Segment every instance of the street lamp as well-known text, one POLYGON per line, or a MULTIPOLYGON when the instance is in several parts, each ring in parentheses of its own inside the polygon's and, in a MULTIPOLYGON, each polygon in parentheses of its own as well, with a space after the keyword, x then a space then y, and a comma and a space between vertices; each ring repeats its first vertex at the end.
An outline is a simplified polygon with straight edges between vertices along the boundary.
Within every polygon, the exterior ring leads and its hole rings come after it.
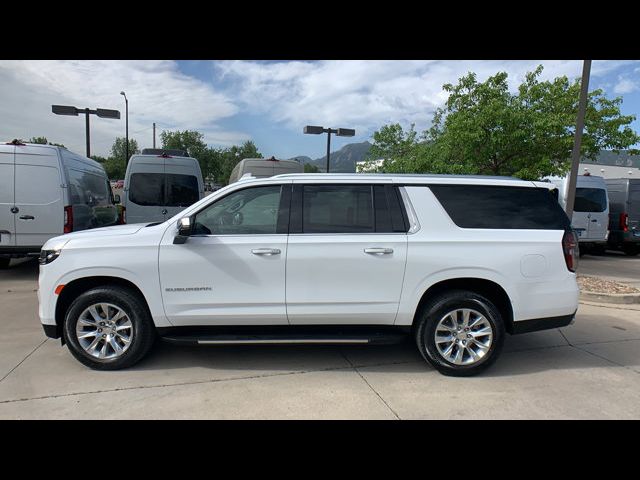
POLYGON ((116 110, 103 109, 99 108, 92 110, 88 108, 80 109, 76 107, 72 106, 52 105, 52 113, 59 115, 78 116, 80 113, 84 113, 86 117, 86 156, 90 158, 90 129, 89 114, 95 114, 99 117, 104 118, 120 119, 120 112, 116 110))
MULTIPOLYGON (((128 128, 128 100, 124 91, 121 91, 120 94, 124 96, 125 100, 126 116, 125 114, 126 120, 126 152, 125 165, 125 169, 126 169, 129 157, 129 149, 128 128)), ((154 142, 155 140, 155 135, 154 137, 154 142)))
POLYGON ((325 128, 321 126, 305 126, 303 130, 303 134, 318 134, 327 133, 327 167, 326 172, 329 173, 330 165, 330 140, 332 132, 338 136, 352 137, 356 134, 354 129, 339 128, 335 129, 329 128, 325 128))

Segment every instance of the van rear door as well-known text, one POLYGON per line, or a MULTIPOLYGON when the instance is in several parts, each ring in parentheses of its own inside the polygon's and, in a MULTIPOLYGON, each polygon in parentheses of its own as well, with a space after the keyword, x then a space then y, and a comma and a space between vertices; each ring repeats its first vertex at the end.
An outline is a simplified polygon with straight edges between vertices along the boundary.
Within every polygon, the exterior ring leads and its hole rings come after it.
POLYGON ((164 219, 169 219, 187 207, 198 201, 202 196, 203 185, 199 179, 198 168, 193 159, 170 157, 165 159, 165 195, 166 203, 164 219))
POLYGON ((16 234, 16 246, 41 246, 49 239, 63 233, 64 221, 64 215, 63 182, 60 170, 60 164, 57 149, 52 148, 27 146, 18 145, 16 149, 15 158, 15 205, 18 210, 15 216, 16 234))
POLYGON ((14 164, 15 146, 5 145, 0 151, 0 248, 4 247, 15 246, 15 215, 12 211, 15 205, 14 188, 14 173, 15 169, 14 164))
POLYGON ((635 236, 640 236, 640 182, 633 181, 629 181, 628 206, 627 210, 628 218, 628 226, 630 231, 633 231, 635 236))
POLYGON ((609 224, 607 192, 605 188, 593 186, 576 187, 576 193, 572 225, 579 233, 579 240, 584 241, 597 241, 604 242, 609 224))

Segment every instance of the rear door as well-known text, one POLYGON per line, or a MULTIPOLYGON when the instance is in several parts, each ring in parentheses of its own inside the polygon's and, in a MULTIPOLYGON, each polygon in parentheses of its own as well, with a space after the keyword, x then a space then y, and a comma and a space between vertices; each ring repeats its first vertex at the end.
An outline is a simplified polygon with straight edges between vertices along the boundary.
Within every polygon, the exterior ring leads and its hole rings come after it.
POLYGON ((41 246, 49 239, 63 233, 64 219, 63 178, 60 171, 60 163, 57 150, 53 148, 25 146, 16 146, 15 161, 15 205, 17 212, 15 216, 16 234, 16 246, 41 246))
POLYGON ((640 181, 629 181, 628 207, 627 211, 628 215, 628 224, 629 230, 634 232, 634 236, 640 237, 640 181))
POLYGON ((316 184, 294 184, 286 269, 286 299, 288 320, 292 324, 393 324, 396 318, 402 286, 407 252, 407 235, 396 191, 392 185, 348 184, 316 184))
POLYGON ((165 189, 164 158, 157 156, 142 156, 131 158, 134 163, 131 167, 131 173, 125 184, 126 202, 126 222, 130 224, 153 222, 161 222, 165 220, 165 189))
POLYGON ((198 174, 194 161, 190 159, 178 158, 165 158, 165 206, 163 215, 165 219, 171 218, 185 208, 196 202, 201 198, 202 182, 198 174))
POLYGON ((12 211, 15 205, 14 188, 14 174, 15 170, 14 163, 15 146, 2 146, 0 153, 0 249, 3 247, 15 246, 15 215, 12 211))
POLYGON ((608 207, 607 192, 605 188, 591 187, 577 187, 574 209, 573 220, 573 225, 576 229, 580 228, 585 230, 579 233, 579 239, 587 241, 605 241, 607 231, 609 222, 608 215, 608 207))

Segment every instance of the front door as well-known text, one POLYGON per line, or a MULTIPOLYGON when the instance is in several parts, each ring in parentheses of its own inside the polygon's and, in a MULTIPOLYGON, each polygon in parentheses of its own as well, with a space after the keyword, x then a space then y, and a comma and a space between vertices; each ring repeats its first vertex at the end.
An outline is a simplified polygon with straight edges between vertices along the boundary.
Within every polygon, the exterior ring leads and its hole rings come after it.
POLYGON ((403 281, 407 251, 407 236, 405 227, 392 219, 392 211, 398 212, 399 203, 392 186, 359 184, 355 185, 317 185, 295 185, 292 201, 291 226, 287 257, 286 280, 287 312, 290 324, 393 324, 397 313, 403 281), (390 210, 387 194, 398 207, 390 210))
POLYGON ((287 255, 287 230, 289 193, 281 185, 249 187, 234 191, 203 208, 193 217, 194 233, 184 244, 172 244, 178 228, 170 226, 161 242, 159 260, 160 280, 165 311, 174 326, 287 324, 285 301, 285 263, 287 255))

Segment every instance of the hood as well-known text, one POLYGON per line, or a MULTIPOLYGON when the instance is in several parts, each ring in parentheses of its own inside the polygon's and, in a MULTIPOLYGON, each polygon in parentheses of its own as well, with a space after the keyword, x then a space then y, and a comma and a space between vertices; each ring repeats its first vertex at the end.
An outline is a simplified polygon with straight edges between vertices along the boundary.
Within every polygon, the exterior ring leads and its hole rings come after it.
POLYGON ((71 240, 78 238, 89 238, 92 236, 100 237, 129 235, 134 234, 149 224, 147 223, 140 223, 138 224, 129 224, 83 230, 62 235, 51 239, 46 242, 42 249, 47 250, 56 250, 60 249, 71 240))

